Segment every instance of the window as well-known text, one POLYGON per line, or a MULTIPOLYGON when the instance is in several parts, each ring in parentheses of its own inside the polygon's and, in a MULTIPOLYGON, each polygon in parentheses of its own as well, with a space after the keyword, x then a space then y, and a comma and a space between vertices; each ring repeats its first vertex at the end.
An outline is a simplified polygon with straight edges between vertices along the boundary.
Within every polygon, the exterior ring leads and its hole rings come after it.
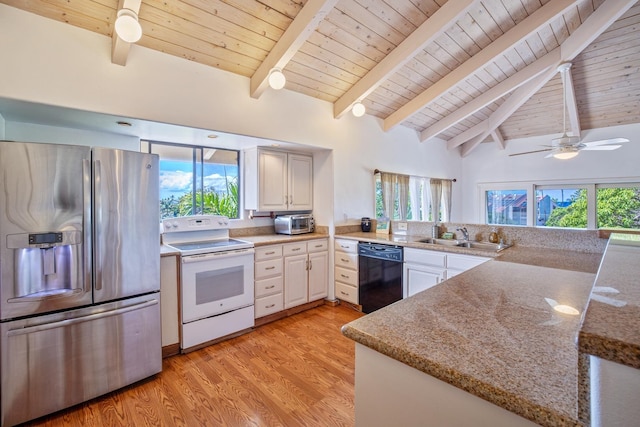
MULTIPOLYGON (((402 220, 401 205, 401 200, 406 200, 406 215, 405 220, 424 221, 433 221, 433 206, 434 202, 432 194, 441 194, 437 209, 438 213, 436 221, 440 221, 450 217, 451 187, 453 180, 428 178, 424 177, 400 175, 396 175, 396 181, 392 183, 393 211, 390 220, 402 220), (406 194, 403 195, 401 187, 405 188, 406 194)), ((381 218, 385 216, 384 210, 382 173, 377 173, 374 175, 375 183, 375 199, 376 203, 375 210, 376 218, 381 218)))
POLYGON ((597 223, 598 228, 611 228, 640 229, 640 185, 636 184, 630 184, 626 185, 596 185, 597 223))
POLYGON ((160 207, 162 219, 171 217, 201 214, 218 214, 227 216, 231 218, 238 218, 239 214, 238 180, 239 162, 239 155, 238 151, 198 146, 180 145, 168 143, 152 142, 147 142, 142 148, 151 153, 158 154, 160 158, 160 207))
POLYGON ((486 224, 515 225, 590 229, 605 228, 640 229, 640 184, 636 182, 601 184, 550 184, 538 185, 531 183, 519 183, 517 187, 512 183, 480 184, 479 188, 482 195, 481 213, 486 224), (535 210, 527 210, 528 204, 535 205, 535 210))
POLYGON ((588 196, 586 188, 570 187, 554 187, 536 186, 536 226, 542 226, 572 228, 587 228, 588 222, 587 214, 588 210, 588 196))
POLYGON ((504 225, 527 225, 527 190, 521 189, 506 189, 504 190, 489 190, 485 191, 485 219, 487 224, 504 225))

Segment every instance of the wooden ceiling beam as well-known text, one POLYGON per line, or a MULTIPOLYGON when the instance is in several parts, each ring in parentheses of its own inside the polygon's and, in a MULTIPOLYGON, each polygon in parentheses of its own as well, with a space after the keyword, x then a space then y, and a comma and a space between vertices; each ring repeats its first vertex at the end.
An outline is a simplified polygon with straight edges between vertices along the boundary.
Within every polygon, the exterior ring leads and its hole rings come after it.
POLYGON ((263 61, 252 76, 250 82, 250 96, 254 98, 259 98, 268 85, 268 79, 270 71, 274 68, 284 69, 287 64, 314 31, 315 31, 319 24, 334 7, 338 0, 308 0, 263 61))
MULTIPOLYGON (((619 0, 602 3, 561 45, 561 60, 558 64, 571 61, 631 7, 635 4, 637 0, 619 0)), ((479 130, 478 136, 469 138, 464 144, 460 153, 464 158, 471 153, 493 130, 498 128, 501 124, 554 76, 557 69, 547 71, 524 85, 515 92, 486 120, 471 128, 467 132, 474 129, 479 130)), ((451 149, 461 145, 458 139, 455 146, 448 142, 447 147, 451 149)))
POLYGON ((559 0, 548 2, 486 47, 449 73, 390 115, 384 121, 384 130, 386 131, 401 123, 409 117, 423 109, 484 67, 491 63, 498 57, 514 47, 549 23, 558 16, 578 2, 577 0, 559 0))
POLYGON ((580 137, 581 131, 579 120, 579 116, 576 96, 570 68, 568 68, 563 72, 565 73, 563 89, 565 92, 567 113, 570 125, 570 133, 571 135, 580 137))
POLYGON ((430 43, 441 35, 459 20, 477 0, 450 0, 441 7, 429 18, 424 22, 359 80, 334 103, 334 117, 338 118, 348 111, 354 103, 363 99, 371 93, 393 74, 413 58, 430 43))
MULTIPOLYGON (((115 22, 114 20, 112 34, 112 63, 119 65, 125 66, 132 43, 127 42, 121 39, 117 34, 115 30, 115 22)), ((116 12, 124 8, 132 10, 138 15, 141 5, 141 0, 119 0, 116 12)))
POLYGON ((504 150, 506 148, 506 144, 504 139, 499 129, 494 129, 490 134, 493 140, 493 141, 497 143, 500 150, 504 150))

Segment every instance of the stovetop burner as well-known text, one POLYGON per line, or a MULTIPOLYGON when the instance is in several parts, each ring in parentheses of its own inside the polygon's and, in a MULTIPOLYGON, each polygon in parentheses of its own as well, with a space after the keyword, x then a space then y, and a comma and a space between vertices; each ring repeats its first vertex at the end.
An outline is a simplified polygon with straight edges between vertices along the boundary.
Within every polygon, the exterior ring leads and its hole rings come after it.
POLYGON ((245 249, 254 247, 253 243, 237 239, 229 238, 228 222, 228 218, 223 216, 209 215, 199 215, 167 219, 163 221, 164 232, 162 242, 178 250, 183 256, 188 255, 196 255, 214 252, 229 251, 239 249, 245 249))

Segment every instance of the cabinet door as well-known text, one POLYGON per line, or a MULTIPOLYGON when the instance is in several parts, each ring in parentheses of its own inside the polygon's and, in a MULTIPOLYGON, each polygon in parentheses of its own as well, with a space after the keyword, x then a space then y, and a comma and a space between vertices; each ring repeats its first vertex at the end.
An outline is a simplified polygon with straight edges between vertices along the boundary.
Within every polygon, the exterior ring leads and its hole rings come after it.
POLYGON ((293 154, 289 154, 288 158, 289 200, 289 210, 311 210, 313 207, 313 182, 312 157, 303 155, 293 154))
POLYGON ((308 302, 308 275, 307 264, 308 258, 306 254, 291 256, 284 258, 284 308, 290 308, 308 302))
POLYGON ((309 254, 309 274, 308 278, 309 282, 309 301, 312 301, 324 298, 328 295, 328 252, 317 252, 309 254))
POLYGON ((441 283, 444 279, 444 270, 437 269, 424 266, 404 263, 403 280, 403 298, 409 297, 417 293, 441 283))
POLYGON ((259 177, 258 181, 259 189, 259 205, 258 209, 261 211, 279 211, 286 210, 288 206, 288 200, 287 187, 288 183, 287 176, 287 154, 282 152, 262 151, 259 152, 259 177))

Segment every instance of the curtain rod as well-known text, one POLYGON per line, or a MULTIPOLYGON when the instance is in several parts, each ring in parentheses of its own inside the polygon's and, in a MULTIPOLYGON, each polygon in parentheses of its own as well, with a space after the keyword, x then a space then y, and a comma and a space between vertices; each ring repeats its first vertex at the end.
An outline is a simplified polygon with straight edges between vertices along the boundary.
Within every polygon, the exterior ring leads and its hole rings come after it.
MULTIPOLYGON (((374 175, 377 174, 381 173, 384 171, 380 171, 379 169, 374 169, 374 175)), ((442 179, 442 180, 454 182, 457 182, 457 179, 453 178, 454 179, 442 179)), ((432 178, 430 177, 422 177, 422 176, 419 178, 432 178)), ((389 172, 384 172, 386 173, 391 173, 389 172)), ((436 179, 438 178, 433 178, 436 179)))

